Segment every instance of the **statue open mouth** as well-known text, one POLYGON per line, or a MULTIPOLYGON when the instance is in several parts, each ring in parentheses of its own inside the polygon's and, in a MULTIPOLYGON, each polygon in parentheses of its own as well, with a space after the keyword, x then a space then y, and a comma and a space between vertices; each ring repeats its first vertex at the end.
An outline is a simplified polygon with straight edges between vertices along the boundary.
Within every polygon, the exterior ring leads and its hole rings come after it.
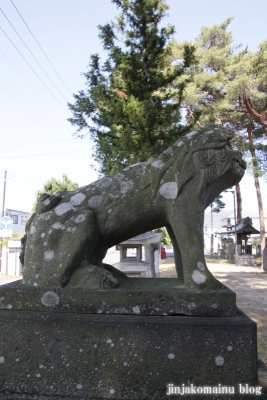
POLYGON ((235 153, 235 155, 232 160, 231 165, 234 170, 234 171, 239 172, 243 174, 246 169, 246 164, 244 160, 242 158, 242 154, 238 151, 235 150, 231 142, 231 141, 233 138, 234 137, 229 137, 228 139, 227 137, 226 145, 231 151, 235 153))
POLYGON ((231 164, 232 168, 236 171, 238 172, 242 172, 242 175, 246 169, 246 164, 242 159, 240 160, 236 159, 238 158, 233 158, 231 164))

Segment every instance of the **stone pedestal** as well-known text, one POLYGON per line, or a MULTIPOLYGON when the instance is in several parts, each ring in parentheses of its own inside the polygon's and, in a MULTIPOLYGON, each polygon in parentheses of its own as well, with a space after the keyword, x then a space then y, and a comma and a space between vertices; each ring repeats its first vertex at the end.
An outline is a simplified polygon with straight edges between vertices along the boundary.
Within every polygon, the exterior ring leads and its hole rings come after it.
POLYGON ((152 278, 148 279, 136 278, 128 278, 122 285, 113 289, 102 290, 66 288, 60 288, 52 290, 48 287, 31 286, 25 285, 19 281, 0 287, 0 310, 32 311, 47 312, 45 311, 82 313, 87 314, 124 315, 160 316, 173 315, 180 315, 209 317, 213 316, 224 317, 234 317, 236 313, 236 294, 225 286, 220 290, 208 290, 196 291, 185 289, 183 284, 176 278, 152 278))
MULTIPOLYGON (((170 398, 167 394, 167 384, 179 386, 193 384, 193 386, 215 386, 222 385, 233 386, 238 394, 238 383, 257 385, 256 346, 256 324, 239 310, 236 317, 136 316, 116 315, 96 315, 48 311, 36 312, 1 310, 0 315, 1 326, 0 335, 0 398, 11 399, 94 399, 164 400, 170 398)), ((183 398, 204 399, 203 395, 183 398)), ((231 396, 231 399, 239 399, 239 396, 231 396)), ((222 400, 230 397, 219 396, 222 400)))
POLYGON ((247 254, 243 254, 241 255, 236 255, 235 258, 236 265, 241 266, 254 266, 254 260, 253 255, 247 254))

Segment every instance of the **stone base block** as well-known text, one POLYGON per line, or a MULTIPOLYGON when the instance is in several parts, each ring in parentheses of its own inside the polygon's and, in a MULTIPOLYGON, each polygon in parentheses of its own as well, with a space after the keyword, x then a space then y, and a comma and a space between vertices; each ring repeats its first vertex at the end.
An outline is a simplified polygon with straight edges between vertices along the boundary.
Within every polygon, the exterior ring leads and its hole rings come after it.
POLYGON ((144 279, 140 278, 128 278, 121 287, 105 290, 100 290, 76 288, 65 288, 51 289, 51 287, 31 286, 24 285, 21 281, 14 282, 0 287, 0 309, 24 311, 39 311, 74 312, 89 314, 156 316, 177 315, 200 316, 229 316, 234 317, 236 313, 236 294, 224 285, 222 290, 202 290, 197 292, 192 290, 186 290, 181 282, 177 279, 163 278, 159 279, 155 278, 144 279))
POLYGON ((238 255, 236 256, 235 257, 235 261, 237 266, 254 266, 254 260, 253 255, 238 255))
MULTIPOLYGON (((257 385, 256 348, 256 324, 244 314, 238 310, 236 317, 141 316, 100 315, 69 313, 0 310, 0 398, 11 399, 91 399, 102 399, 161 400, 173 398, 167 395, 167 384, 179 386, 214 386, 225 385, 234 387, 236 395, 229 397, 238 400, 238 383, 257 385)), ((200 396, 182 396, 186 399, 215 399, 216 395, 200 396)), ((229 399, 228 395, 219 395, 220 400, 229 399)))

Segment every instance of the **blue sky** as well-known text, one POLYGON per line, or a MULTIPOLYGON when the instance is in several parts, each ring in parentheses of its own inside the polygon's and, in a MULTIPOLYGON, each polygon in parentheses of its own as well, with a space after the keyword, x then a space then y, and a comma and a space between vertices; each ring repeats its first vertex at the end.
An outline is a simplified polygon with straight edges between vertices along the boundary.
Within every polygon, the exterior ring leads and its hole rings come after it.
MULTIPOLYGON (((99 53, 105 59, 98 33, 97 25, 106 23, 117 15, 117 10, 110 0, 16 0, 1 0, 0 5, 0 111, 1 152, 0 157, 0 203, 3 199, 4 169, 8 171, 6 198, 6 207, 30 212, 37 191, 51 176, 60 179, 63 173, 67 173, 68 177, 82 186, 94 181, 99 176, 92 169, 92 144, 88 138, 81 140, 74 139, 75 127, 71 126, 67 120, 71 115, 67 107, 67 102, 73 102, 72 94, 85 87, 85 80, 81 73, 86 72, 90 54, 99 53), (53 68, 18 14, 16 7, 53 65, 53 68), (31 52, 24 46, 22 39, 26 44, 31 52)), ((236 44, 241 42, 252 51, 256 51, 259 44, 267 38, 266 23, 267 4, 265 0, 253 0, 253 7, 250 0, 186 0, 169 0, 170 10, 164 24, 173 24, 176 29, 175 39, 182 41, 192 41, 200 32, 202 26, 209 26, 223 22, 228 17, 235 17, 230 26, 236 44)), ((256 196, 252 178, 248 177, 241 182, 244 208, 257 209, 256 196)), ((226 195, 225 200, 231 209, 233 201, 231 195, 226 195)), ((265 199, 267 195, 266 182, 262 180, 262 188, 265 199)))

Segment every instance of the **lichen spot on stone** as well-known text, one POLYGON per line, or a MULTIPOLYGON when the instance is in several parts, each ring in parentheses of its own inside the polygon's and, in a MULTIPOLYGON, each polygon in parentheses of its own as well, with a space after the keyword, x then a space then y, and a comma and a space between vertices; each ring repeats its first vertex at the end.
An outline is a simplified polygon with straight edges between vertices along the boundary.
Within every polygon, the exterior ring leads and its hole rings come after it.
POLYGON ((120 181, 121 191, 122 194, 124 194, 128 192, 128 191, 132 189, 133 185, 133 182, 131 181, 120 181))
POLYGON ((76 227, 68 227, 67 229, 67 233, 68 232, 74 233, 76 231, 76 227))
POLYGON ((61 223, 57 222, 53 224, 52 227, 52 228, 57 229, 59 229, 64 230, 65 228, 61 223))
POLYGON ((188 303, 188 307, 191 308, 196 308, 196 305, 193 301, 192 303, 188 303))
POLYGON ((48 292, 45 292, 41 299, 41 302, 44 306, 49 307, 55 307, 59 302, 59 297, 55 292, 51 291, 46 291, 48 292))
POLYGON ((183 145, 184 143, 182 139, 178 139, 174 144, 174 146, 179 147, 183 145))
POLYGON ((49 261, 53 259, 54 257, 54 251, 52 250, 48 250, 44 252, 44 261, 49 261))
POLYGON ((83 193, 78 193, 74 195, 70 198, 71 205, 72 203, 75 206, 79 205, 83 202, 86 197, 83 193))
POLYGON ((168 356, 169 359, 174 359, 175 357, 176 356, 172 353, 169 353, 168 356))
POLYGON ((97 196, 92 196, 88 201, 88 203, 89 207, 94 208, 95 208, 100 205, 101 201, 102 203, 103 196, 99 195, 95 195, 97 196))
POLYGON ((215 364, 218 366, 222 366, 224 363, 224 357, 220 356, 216 356, 215 359, 215 364))
POLYGON ((81 214, 77 216, 74 220, 74 222, 78 224, 79 223, 83 223, 81 222, 85 221, 86 218, 84 214, 81 214))
POLYGON ((205 271, 205 266, 200 260, 197 264, 197 268, 202 271, 205 271))
POLYGON ((74 209, 73 205, 69 202, 67 203, 63 203, 58 205, 55 209, 56 210, 54 210, 57 215, 60 216, 71 210, 75 210, 74 209))
POLYGON ((198 284, 203 284, 206 280, 207 279, 205 275, 201 272, 197 270, 194 270, 193 275, 192 273, 192 278, 195 283, 198 284))
POLYGON ((110 186, 112 182, 112 179, 109 177, 105 177, 103 178, 97 182, 97 186, 100 188, 104 188, 110 186))
POLYGON ((139 306, 134 306, 136 307, 132 307, 133 312, 136 314, 140 314, 140 310, 139 306))
POLYGON ((157 169, 162 169, 164 165, 164 163, 160 160, 158 160, 154 162, 150 165, 157 169))
POLYGON ((166 182, 160 187, 159 192, 161 195, 167 199, 174 199, 177 197, 178 191, 178 187, 176 182, 166 182))
POLYGON ((30 234, 34 235, 36 232, 36 228, 33 224, 30 228, 30 234))
POLYGON ((2 356, 0 356, 0 364, 1 364, 5 362, 5 358, 2 356))
POLYGON ((189 132, 185 137, 186 137, 190 139, 198 132, 196 131, 191 131, 193 132, 189 132))
POLYGON ((116 173, 114 176, 114 178, 118 181, 122 181, 120 180, 124 179, 125 175, 121 173, 116 173))

